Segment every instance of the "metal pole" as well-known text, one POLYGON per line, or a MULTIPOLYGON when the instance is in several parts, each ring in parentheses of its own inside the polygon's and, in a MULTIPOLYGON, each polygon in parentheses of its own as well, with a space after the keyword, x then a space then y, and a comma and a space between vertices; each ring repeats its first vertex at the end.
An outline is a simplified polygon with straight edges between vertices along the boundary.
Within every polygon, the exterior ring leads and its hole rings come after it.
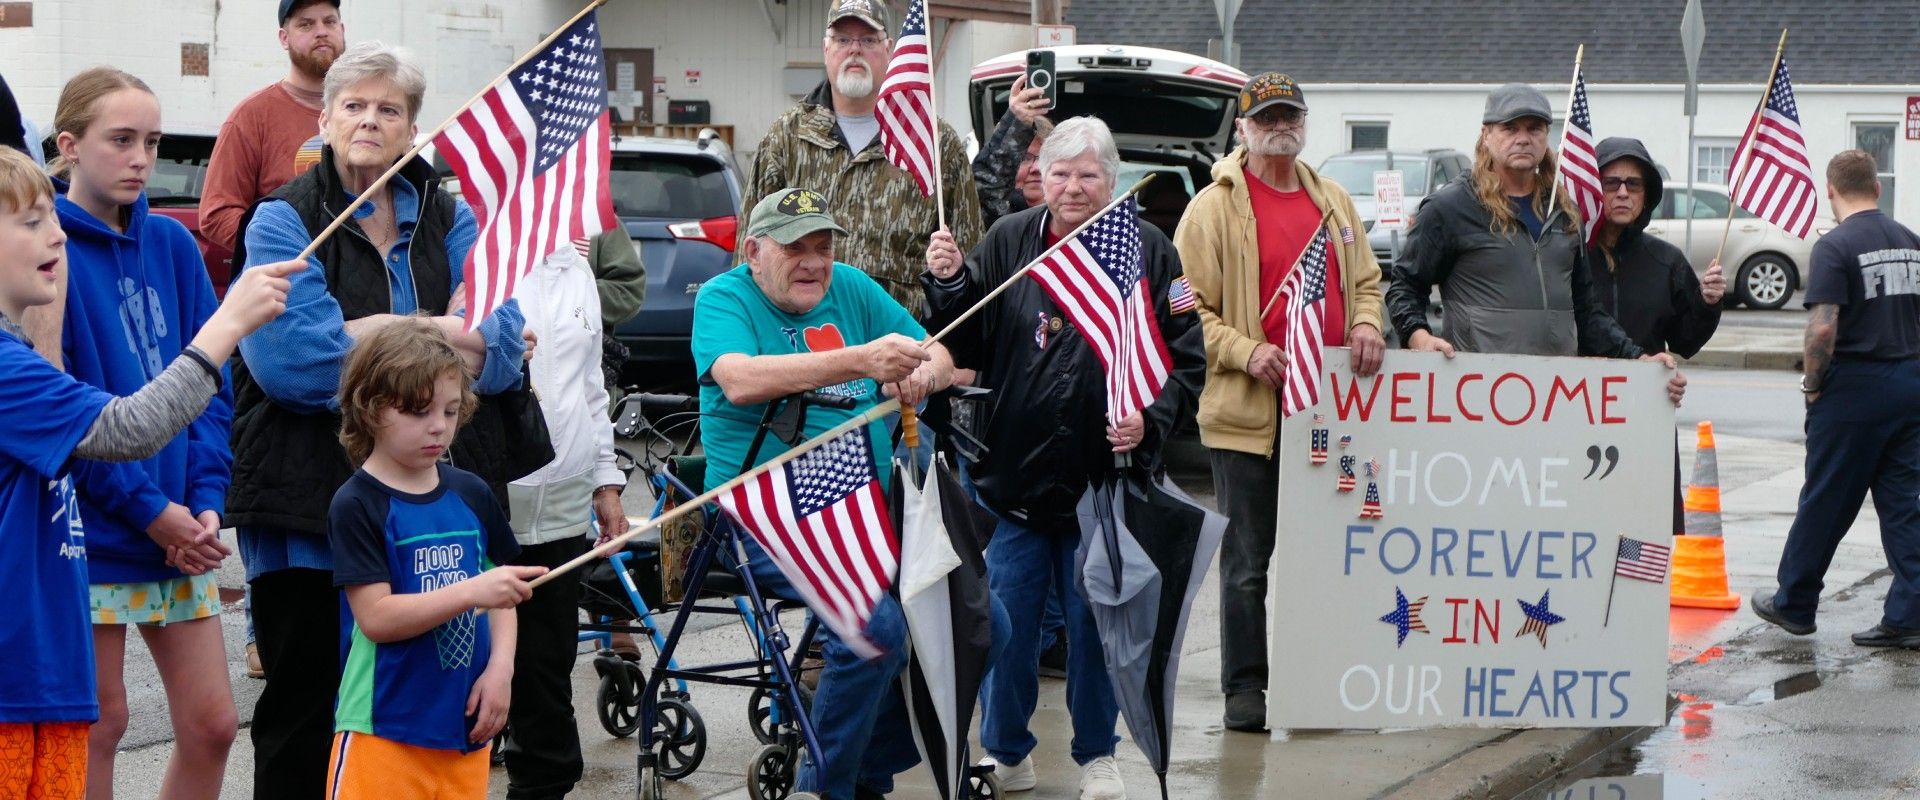
MULTIPOLYGON (((1691 264, 1691 238, 1693 225, 1691 209, 1693 197, 1693 186, 1696 174, 1695 169, 1696 148, 1695 143, 1695 122, 1697 115, 1697 98, 1694 113, 1688 114, 1687 161, 1687 173, 1685 181, 1688 199, 1688 212, 1684 224, 1685 228, 1683 253, 1685 253, 1689 264, 1691 264)), ((1660 198, 1650 198, 1648 202, 1658 202, 1660 198)), ((1669 209, 1670 213, 1676 209, 1669 209)))

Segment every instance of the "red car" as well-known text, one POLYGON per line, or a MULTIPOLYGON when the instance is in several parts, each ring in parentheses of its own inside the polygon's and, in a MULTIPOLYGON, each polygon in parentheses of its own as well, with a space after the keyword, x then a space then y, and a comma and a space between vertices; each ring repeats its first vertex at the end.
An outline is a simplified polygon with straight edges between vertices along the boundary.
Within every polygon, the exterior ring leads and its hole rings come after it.
POLYGON ((158 151, 158 158, 147 186, 148 201, 152 212, 178 220, 192 232, 200 247, 216 296, 223 297, 231 276, 231 249, 228 243, 214 243, 205 238, 200 231, 198 205, 215 139, 212 134, 181 134, 169 133, 162 136, 158 151))

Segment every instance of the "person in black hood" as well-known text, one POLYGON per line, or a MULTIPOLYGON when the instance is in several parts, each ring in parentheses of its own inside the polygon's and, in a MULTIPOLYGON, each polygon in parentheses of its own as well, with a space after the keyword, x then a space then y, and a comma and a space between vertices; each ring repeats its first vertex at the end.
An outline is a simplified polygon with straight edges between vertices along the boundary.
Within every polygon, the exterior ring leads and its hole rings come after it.
MULTIPOLYGON (((1614 137, 1601 141, 1595 150, 1604 194, 1604 214, 1596 240, 1587 246, 1587 263, 1591 265, 1595 298, 1640 349, 1648 353, 1669 352, 1686 359, 1696 355, 1717 329, 1726 283, 1718 261, 1697 278, 1683 253, 1672 244, 1644 233, 1664 193, 1661 174, 1642 143, 1634 138, 1614 137)), ((1684 532, 1683 503, 1680 492, 1678 452, 1676 448, 1673 516, 1674 532, 1684 532)))
POLYGON ((1696 276, 1683 253, 1672 244, 1644 233, 1663 195, 1662 176, 1642 143, 1637 139, 1614 137, 1601 141, 1596 149, 1604 194, 1604 215, 1597 238, 1586 250, 1592 270, 1596 299, 1641 349, 1649 353, 1668 352, 1690 359, 1711 338, 1719 321, 1726 282, 1717 260, 1702 276, 1696 276))

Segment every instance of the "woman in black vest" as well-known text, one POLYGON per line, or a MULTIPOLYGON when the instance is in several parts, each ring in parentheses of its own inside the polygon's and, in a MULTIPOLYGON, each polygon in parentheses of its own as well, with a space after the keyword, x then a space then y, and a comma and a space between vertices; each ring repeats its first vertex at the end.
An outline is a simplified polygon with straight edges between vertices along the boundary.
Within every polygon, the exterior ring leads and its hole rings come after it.
MULTIPOLYGON (((487 397, 520 388, 523 358, 531 352, 519 307, 508 301, 471 333, 447 310, 461 283, 461 267, 478 233, 473 210, 441 189, 431 165, 417 158, 370 196, 349 222, 322 243, 289 292, 287 314, 243 342, 235 374, 234 469, 226 519, 236 526, 252 592, 259 653, 269 678, 253 716, 255 798, 319 797, 325 789, 339 670, 340 613, 324 523, 333 494, 352 472, 338 433, 337 390, 344 356, 355 340, 407 315, 427 315, 455 341, 475 375, 483 403, 450 451, 456 464, 485 478, 503 498, 505 483, 523 475, 508 459, 512 419, 487 397)), ((264 199, 251 211, 234 261, 247 267, 294 258, 344 209, 410 148, 425 87, 424 73, 405 50, 366 41, 349 49, 331 66, 324 84, 321 163, 264 199)))

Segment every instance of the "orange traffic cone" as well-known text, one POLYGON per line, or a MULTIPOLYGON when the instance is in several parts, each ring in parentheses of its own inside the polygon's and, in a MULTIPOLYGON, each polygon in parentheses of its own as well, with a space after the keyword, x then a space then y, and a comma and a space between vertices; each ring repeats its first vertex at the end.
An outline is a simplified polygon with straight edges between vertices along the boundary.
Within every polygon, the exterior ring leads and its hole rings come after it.
POLYGON ((1740 598, 1729 591, 1721 517, 1720 494, 1717 475, 1717 458, 1711 422, 1702 420, 1698 425, 1698 448, 1691 481, 1686 490, 1684 504, 1684 535, 1674 537, 1670 601, 1672 606, 1727 610, 1738 609, 1740 598))

